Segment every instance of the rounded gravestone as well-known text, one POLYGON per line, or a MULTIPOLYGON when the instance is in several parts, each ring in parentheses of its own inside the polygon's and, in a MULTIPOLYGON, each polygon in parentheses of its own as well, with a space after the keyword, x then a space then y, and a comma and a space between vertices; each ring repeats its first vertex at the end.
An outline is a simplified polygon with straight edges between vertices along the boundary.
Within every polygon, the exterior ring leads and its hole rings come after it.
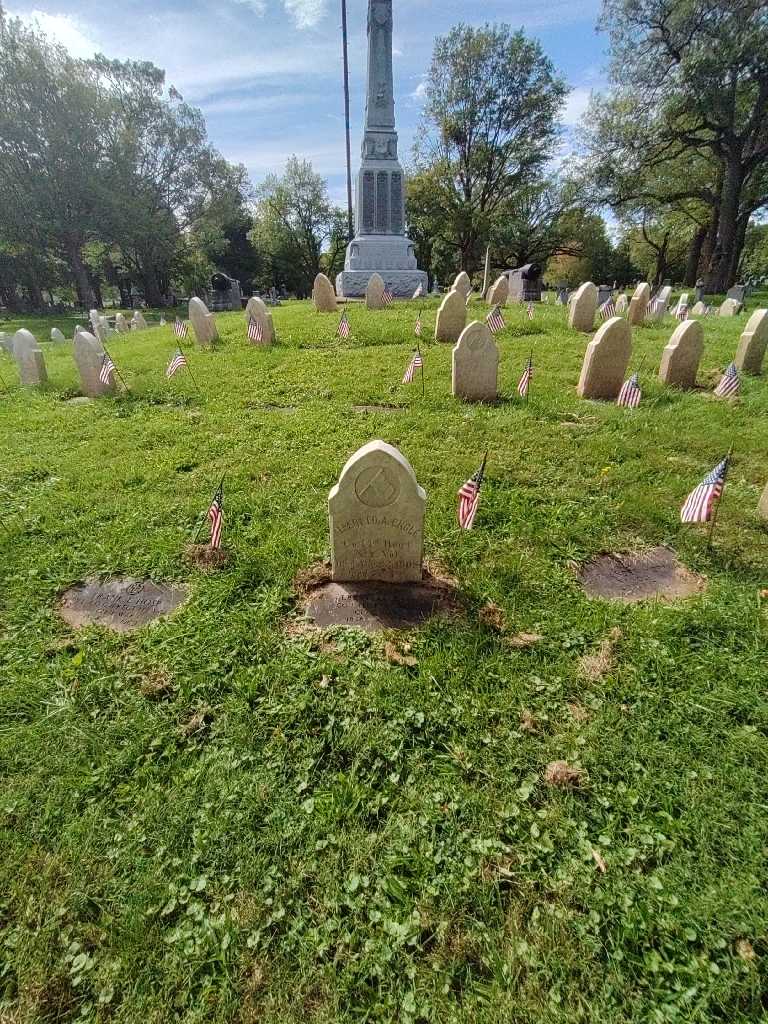
POLYGON ((115 325, 117 332, 122 334, 129 333, 130 327, 125 315, 121 312, 117 312, 115 319, 115 325))
POLYGON ((620 317, 615 317, 606 321, 599 329, 587 347, 577 390, 578 395, 583 398, 612 400, 616 398, 624 381, 632 350, 632 333, 627 321, 620 317))
POLYGON ((50 333, 51 341, 56 344, 66 343, 66 338, 62 332, 59 328, 53 327, 50 333))
POLYGON ((695 320, 687 320, 678 325, 663 352, 659 373, 661 382, 671 386, 687 389, 694 388, 696 383, 696 377, 704 345, 704 332, 702 324, 695 320))
POLYGON ((383 278, 377 273, 373 273, 368 282, 365 293, 366 307, 371 310, 378 310, 384 308, 385 304, 384 299, 384 295, 386 288, 383 278))
POLYGON ((768 343, 768 309, 757 309, 751 315, 740 338, 738 349, 734 361, 738 369, 750 374, 757 375, 761 373, 763 361, 768 343))
POLYGON ((439 308, 436 319, 435 332, 436 341, 456 342, 465 326, 467 313, 466 308, 466 301, 463 292, 453 289, 445 296, 439 308))
POLYGON ((275 336, 273 321, 272 316, 263 300, 257 296, 252 296, 248 301, 245 310, 245 318, 248 325, 252 320, 261 324, 262 330, 262 340, 258 342, 251 339, 251 343, 265 347, 270 345, 274 342, 275 336))
POLYGON ((82 394, 90 398, 115 394, 116 389, 115 374, 111 373, 107 382, 102 381, 100 377, 106 355, 101 343, 92 335, 88 332, 81 330, 75 335, 73 350, 73 355, 80 377, 82 394))
POLYGON ((189 319, 192 324, 199 348, 210 349, 219 337, 214 317, 208 310, 204 302, 198 297, 192 297, 189 301, 188 311, 189 319))
POLYGON ((498 379, 499 351, 487 324, 479 321, 473 321, 463 331, 452 351, 452 394, 456 397, 471 401, 496 401, 498 389, 498 379))
POLYGON ((338 308, 336 296, 332 283, 326 275, 318 273, 314 281, 312 298, 317 312, 336 312, 338 308))
POLYGON ((41 386, 47 383, 47 373, 43 354, 36 339, 32 333, 25 329, 21 329, 14 334, 13 345, 13 355, 17 365, 21 385, 30 387, 41 386))
POLYGON ((571 329, 587 333, 593 330, 598 297, 598 289, 593 283, 588 281, 582 284, 578 289, 569 299, 569 305, 568 324, 571 329))
POLYGON ((471 281, 466 271, 461 271, 456 277, 452 286, 452 290, 456 290, 462 293, 464 298, 465 303, 472 290, 471 281))
POLYGON ((719 309, 719 317, 732 317, 737 315, 741 309, 741 304, 736 299, 730 298, 726 298, 719 309))
POLYGON ((641 282, 637 287, 629 304, 629 308, 627 320, 630 325, 635 326, 643 323, 645 319, 651 292, 650 285, 646 282, 641 282))
POLYGON ((488 291, 487 296, 487 301, 490 306, 500 305, 501 306, 506 305, 509 297, 509 282, 506 275, 501 275, 494 283, 488 291))
POLYGON ((135 326, 135 330, 143 330, 148 328, 148 324, 143 315, 139 310, 136 310, 133 315, 132 322, 135 326))

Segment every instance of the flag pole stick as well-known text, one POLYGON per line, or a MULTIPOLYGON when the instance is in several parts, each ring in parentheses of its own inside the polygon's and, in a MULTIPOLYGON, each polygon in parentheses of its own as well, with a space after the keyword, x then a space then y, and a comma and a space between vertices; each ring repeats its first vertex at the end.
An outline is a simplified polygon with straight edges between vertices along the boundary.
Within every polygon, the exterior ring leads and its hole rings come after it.
MULTIPOLYGON (((195 544, 197 543, 207 517, 207 511, 199 525, 199 526, 192 543, 195 544)), ((214 498, 223 491, 223 485, 225 476, 223 474, 219 485, 214 494, 214 498)))
MULTIPOLYGON (((425 396, 425 389, 424 370, 423 357, 421 360, 421 372, 422 394, 422 398, 426 397, 425 396)), ((417 353, 421 359, 420 347, 417 342, 417 353)))
POLYGON ((114 370, 123 387, 126 393, 129 391, 128 387, 117 366, 112 359, 106 348, 102 342, 102 349, 106 355, 110 360, 114 366, 114 370))
MULTIPOLYGON (((530 396, 530 392, 532 380, 532 371, 529 376, 528 382, 528 386, 526 392, 526 404, 528 404, 530 396)), ((529 361, 529 367, 532 367, 532 363, 533 345, 530 350, 529 361)))
POLYGON ((185 354, 186 367, 194 386, 199 398, 203 401, 203 397, 194 374, 192 373, 191 366, 188 359, 185 354))
POLYGON ((8 390, 9 390, 8 386, 4 378, 0 374, 0 384, 2 384, 3 389, 7 391, 8 390))
POLYGON ((726 483, 733 451, 733 444, 732 444, 726 457, 726 463, 720 495, 712 511, 712 516, 710 522, 710 527, 708 536, 707 551, 711 551, 713 542, 713 537, 720 505, 724 496, 726 483))

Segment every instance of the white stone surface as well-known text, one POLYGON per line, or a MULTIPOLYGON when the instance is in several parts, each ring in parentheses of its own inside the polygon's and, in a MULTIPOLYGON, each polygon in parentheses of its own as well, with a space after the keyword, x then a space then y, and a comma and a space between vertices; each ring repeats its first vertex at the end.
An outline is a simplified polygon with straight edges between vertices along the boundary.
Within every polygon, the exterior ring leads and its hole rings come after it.
POLYGON ((495 401, 498 393, 498 369, 500 357, 499 351, 488 325, 479 321, 473 321, 463 330, 459 339, 452 351, 452 393, 455 397, 470 401, 495 401))
POLYGON ((199 347, 205 349, 211 348, 219 337, 213 313, 209 312, 204 302, 199 297, 194 297, 189 300, 189 319, 192 324, 199 347))
POLYGON ((47 373, 43 354, 34 335, 26 329, 20 329, 15 333, 13 341, 13 355, 18 368, 20 383, 24 386, 41 386, 47 383, 47 373))

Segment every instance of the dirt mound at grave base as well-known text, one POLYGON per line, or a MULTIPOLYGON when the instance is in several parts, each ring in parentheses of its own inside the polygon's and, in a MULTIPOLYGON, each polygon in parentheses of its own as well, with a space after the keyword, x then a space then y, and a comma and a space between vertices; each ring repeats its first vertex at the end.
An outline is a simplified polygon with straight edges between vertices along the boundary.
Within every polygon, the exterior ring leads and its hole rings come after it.
POLYGON ((679 562, 671 549, 662 546, 640 553, 607 553, 599 556, 581 567, 578 573, 579 582, 589 597, 596 597, 628 603, 651 599, 676 600, 696 595, 705 589, 706 582, 704 578, 689 570, 679 562))

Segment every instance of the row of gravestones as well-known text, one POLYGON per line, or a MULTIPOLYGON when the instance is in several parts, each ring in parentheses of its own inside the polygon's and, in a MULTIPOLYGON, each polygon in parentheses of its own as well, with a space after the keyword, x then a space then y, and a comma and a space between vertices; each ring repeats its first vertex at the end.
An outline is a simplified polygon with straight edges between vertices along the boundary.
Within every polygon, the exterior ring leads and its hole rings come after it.
MULTIPOLYGON (((639 325, 649 320, 660 320, 666 314, 672 290, 671 286, 664 286, 652 300, 650 286, 644 281, 637 286, 628 306, 627 319, 630 325, 639 325)), ((591 282, 584 282, 568 299, 569 314, 568 319, 569 325, 572 329, 588 333, 593 330, 599 299, 598 288, 591 282)), ((728 317, 737 315, 742 310, 742 304, 735 298, 726 298, 718 310, 719 316, 728 317)), ((700 316, 704 314, 707 307, 701 300, 691 308, 691 316, 700 316)), ((688 304, 688 294, 684 293, 680 298, 675 309, 675 313, 688 304)))
MULTIPOLYGON (((312 299, 317 312, 338 312, 337 297, 332 284, 326 275, 320 273, 316 276, 313 286, 312 299)), ((378 310, 387 306, 386 296, 386 286, 382 276, 375 272, 369 280, 366 290, 365 301, 367 309, 378 310)), ((507 276, 501 275, 489 290, 487 296, 488 305, 506 305, 509 295, 509 284, 507 276)), ((456 293, 460 294, 465 307, 472 290, 470 277, 463 271, 458 274, 448 294, 456 293)), ((443 339, 457 341, 458 334, 456 337, 443 339)))

